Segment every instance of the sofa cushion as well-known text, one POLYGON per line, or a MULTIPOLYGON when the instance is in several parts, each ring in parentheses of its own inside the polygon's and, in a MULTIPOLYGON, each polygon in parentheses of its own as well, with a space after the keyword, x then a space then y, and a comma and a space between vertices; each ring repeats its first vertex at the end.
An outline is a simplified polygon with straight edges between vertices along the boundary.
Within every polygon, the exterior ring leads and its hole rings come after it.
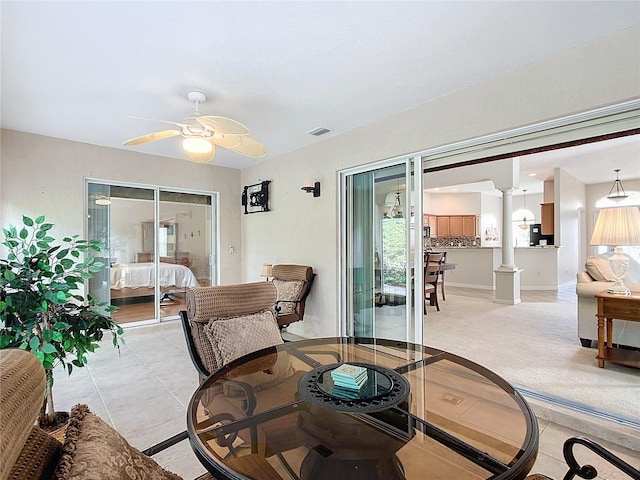
POLYGON ((98 417, 91 413, 87 405, 76 405, 71 412, 61 458, 54 475, 54 480, 112 480, 132 479, 139 480, 147 479, 164 480, 182 480, 179 476, 161 468, 157 463, 134 448, 117 432, 98 417))
POLYGON ((279 314, 283 315, 293 313, 297 304, 292 302, 299 301, 305 282, 301 280, 282 280, 274 279, 273 282, 276 288, 277 294, 277 301, 285 300, 285 302, 279 303, 280 310, 279 314))
POLYGON ((589 256, 586 260, 585 266, 588 273, 592 276, 594 280, 599 281, 606 281, 610 282, 615 281, 615 277, 609 263, 608 259, 594 256, 589 256))
POLYGON ((271 311, 266 310, 261 312, 249 315, 219 320, 211 320, 204 329, 209 338, 219 366, 223 366, 240 357, 252 352, 284 343, 283 342, 278 326, 271 311))

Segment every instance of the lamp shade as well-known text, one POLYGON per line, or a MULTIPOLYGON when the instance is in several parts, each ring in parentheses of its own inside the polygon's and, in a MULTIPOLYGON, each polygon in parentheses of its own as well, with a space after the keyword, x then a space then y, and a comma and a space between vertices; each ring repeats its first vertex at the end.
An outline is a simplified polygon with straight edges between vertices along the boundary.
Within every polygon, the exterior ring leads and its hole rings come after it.
POLYGON ((272 277, 272 265, 270 264, 263 264, 262 269, 260 276, 265 277, 272 277))
POLYGON ((633 206, 631 207, 607 208, 600 210, 595 226, 593 234, 591 238, 590 245, 614 246, 635 246, 640 245, 640 208, 633 206))

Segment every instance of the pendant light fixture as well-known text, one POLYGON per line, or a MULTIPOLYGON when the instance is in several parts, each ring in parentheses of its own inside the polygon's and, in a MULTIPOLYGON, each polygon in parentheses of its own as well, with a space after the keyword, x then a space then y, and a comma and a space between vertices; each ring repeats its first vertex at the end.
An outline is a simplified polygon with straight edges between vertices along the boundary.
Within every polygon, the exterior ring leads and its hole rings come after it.
POLYGON ((619 179, 619 173, 620 169, 615 169, 616 175, 616 179, 613 184, 607 197, 609 199, 618 202, 627 198, 628 196, 625 191, 619 179))

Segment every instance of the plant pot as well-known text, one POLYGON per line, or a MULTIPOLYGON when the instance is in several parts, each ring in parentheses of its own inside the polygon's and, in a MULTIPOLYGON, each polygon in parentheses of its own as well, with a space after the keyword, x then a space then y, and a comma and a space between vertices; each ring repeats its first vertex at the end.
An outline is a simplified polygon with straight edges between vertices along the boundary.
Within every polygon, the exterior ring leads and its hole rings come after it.
POLYGON ((46 416, 41 418, 39 421, 39 427, 43 430, 48 433, 53 433, 53 432, 64 428, 68 422, 71 413, 64 411, 58 411, 54 412, 54 416, 53 421, 49 422, 46 420, 46 416))

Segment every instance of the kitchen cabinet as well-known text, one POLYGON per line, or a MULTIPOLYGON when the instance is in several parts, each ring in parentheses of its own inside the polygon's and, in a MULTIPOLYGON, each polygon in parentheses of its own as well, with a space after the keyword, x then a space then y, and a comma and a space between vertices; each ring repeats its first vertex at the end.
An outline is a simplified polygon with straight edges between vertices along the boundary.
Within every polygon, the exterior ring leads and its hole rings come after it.
POLYGON ((476 237, 476 216, 462 216, 462 236, 467 237, 476 237))
POLYGON ((554 203, 542 203, 541 206, 541 235, 554 235, 554 203))
POLYGON ((449 225, 450 221, 449 223, 450 216, 437 216, 437 237, 450 237, 449 225))
POLYGON ((425 227, 429 227, 430 234, 430 238, 434 238, 437 237, 437 216, 429 214, 424 214, 423 217, 423 223, 425 227))
POLYGON ((449 236, 454 237, 463 237, 463 216, 449 216, 449 236))
POLYGON ((477 235, 476 222, 476 215, 452 215, 450 216, 437 216, 437 237, 474 237, 477 235))

